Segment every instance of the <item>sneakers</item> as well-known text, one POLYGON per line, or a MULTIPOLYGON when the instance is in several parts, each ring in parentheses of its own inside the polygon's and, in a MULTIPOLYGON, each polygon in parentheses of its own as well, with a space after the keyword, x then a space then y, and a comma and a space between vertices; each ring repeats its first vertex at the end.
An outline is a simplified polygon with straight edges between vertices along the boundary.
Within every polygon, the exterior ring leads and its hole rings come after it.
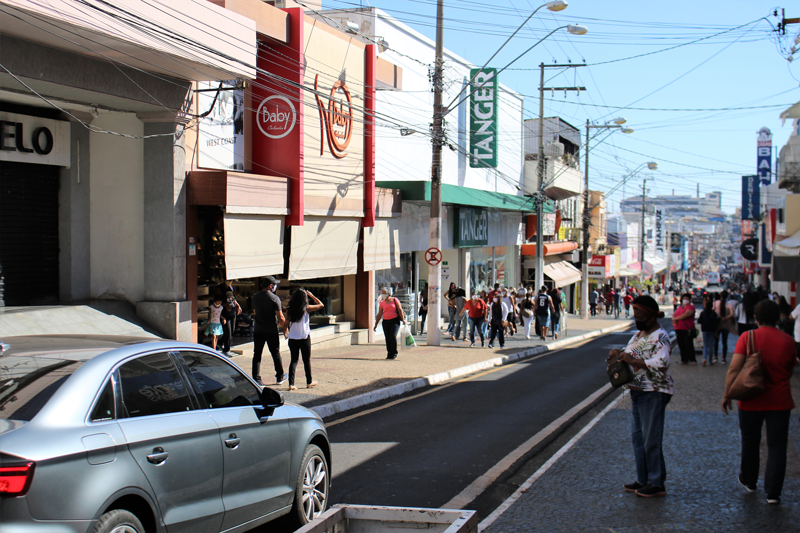
POLYGON ((309 388, 309 389, 317 386, 318 384, 318 382, 316 381, 312 381, 312 382, 307 384, 307 388, 309 388))
POLYGON ((768 495, 766 501, 769 504, 777 505, 781 503, 781 500, 779 496, 772 496, 768 495))
POLYGON ((645 487, 645 485, 638 482, 639 481, 634 481, 633 483, 625 484, 623 486, 624 490, 628 492, 636 492, 636 491, 645 487))
POLYGON ((481 345, 481 347, 484 347, 484 343, 482 340, 481 345))
POLYGON ((470 347, 474 347, 475 343, 476 342, 472 341, 471 340, 470 347))
POLYGON ((284 373, 281 377, 276 378, 276 384, 279 385, 287 381, 288 379, 288 374, 284 373))
POLYGON ((738 479, 739 484, 744 487, 747 491, 747 492, 752 493, 756 491, 756 486, 754 485, 747 485, 742 479, 742 478, 741 474, 739 474, 737 479, 738 479))
POLYGON ((488 343, 488 348, 492 349, 493 347, 494 346, 490 343, 489 345, 488 343))
POLYGON ((297 390, 297 387, 293 385, 290 385, 289 388, 290 392, 291 391, 297 390))
POLYGON ((637 496, 649 498, 656 497, 662 497, 667 495, 666 491, 664 487, 658 486, 654 486, 649 483, 643 487, 635 491, 635 493, 637 496))
POLYGON ((500 349, 504 349, 504 345, 502 345, 501 344, 500 349))

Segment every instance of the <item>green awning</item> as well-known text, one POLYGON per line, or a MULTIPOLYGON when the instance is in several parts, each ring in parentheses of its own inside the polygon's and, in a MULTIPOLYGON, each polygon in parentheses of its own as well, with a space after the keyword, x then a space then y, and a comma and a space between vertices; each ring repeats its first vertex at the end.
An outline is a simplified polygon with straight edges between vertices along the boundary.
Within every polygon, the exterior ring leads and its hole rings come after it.
MULTIPOLYGON (((535 205, 533 198, 451 185, 442 184, 442 204, 449 204, 529 212, 535 212, 535 205)), ((401 190, 403 201, 431 202, 431 183, 427 181, 376 181, 376 187, 401 190)), ((549 201, 544 204, 544 213, 551 213, 555 211, 553 202, 549 201)))

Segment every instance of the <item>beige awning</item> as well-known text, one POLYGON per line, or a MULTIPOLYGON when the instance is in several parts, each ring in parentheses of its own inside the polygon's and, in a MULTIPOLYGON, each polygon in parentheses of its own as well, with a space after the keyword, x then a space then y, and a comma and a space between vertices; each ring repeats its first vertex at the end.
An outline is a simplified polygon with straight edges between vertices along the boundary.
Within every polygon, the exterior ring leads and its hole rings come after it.
POLYGON ((376 218, 374 227, 364 227, 364 271, 382 270, 400 266, 399 229, 399 218, 376 218))
POLYGON ((291 248, 289 262, 289 280, 299 280, 353 274, 357 273, 357 254, 361 218, 305 217, 304 226, 291 226, 291 248))
POLYGON ((543 273, 554 281, 555 285, 560 288, 564 287, 581 280, 581 272, 566 261, 562 261, 543 266, 543 273))
POLYGON ((224 240, 226 275, 226 279, 243 279, 278 274, 282 273, 284 269, 283 246, 283 231, 284 216, 252 215, 233 214, 225 213, 224 218, 224 240))

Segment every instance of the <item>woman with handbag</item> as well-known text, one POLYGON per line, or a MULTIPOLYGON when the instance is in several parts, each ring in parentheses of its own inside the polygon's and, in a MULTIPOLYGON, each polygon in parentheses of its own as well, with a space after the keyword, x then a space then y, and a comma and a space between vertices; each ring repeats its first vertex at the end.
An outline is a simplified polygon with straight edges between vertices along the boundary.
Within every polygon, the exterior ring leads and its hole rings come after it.
POLYGON ((758 478, 762 426, 766 423, 768 453, 765 474, 764 485, 768 504, 779 504, 785 475, 790 414, 795 405, 792 397, 790 379, 797 361, 793 338, 776 328, 780 313, 779 305, 768 299, 757 303, 754 313, 758 328, 742 335, 736 345, 726 378, 725 391, 720 405, 725 415, 732 409, 732 400, 737 399, 739 407, 739 422, 742 440, 741 470, 737 480, 749 492, 755 492, 758 478))
POLYGON ((381 291, 380 301, 378 315, 376 316, 374 330, 377 331, 378 323, 383 320, 382 326, 385 338, 387 353, 387 359, 391 360, 396 359, 398 354, 397 337, 400 327, 400 322, 405 326, 406 322, 404 313, 398 299, 391 296, 391 289, 384 286, 381 291))
POLYGON ((421 323, 420 334, 424 333, 425 328, 425 324, 428 312, 428 284, 425 282, 421 291, 420 300, 421 304, 418 313, 421 318, 421 323))
POLYGON ((623 386, 629 389, 632 406, 632 442, 638 480, 622 486, 626 490, 642 497, 658 497, 665 496, 666 467, 663 455, 663 433, 666 407, 674 393, 674 383, 669 370, 671 355, 671 342, 668 334, 657 321, 665 315, 652 297, 643 295, 634 299, 633 306, 635 325, 638 331, 631 339, 624 350, 612 349, 609 354, 608 362, 621 361, 633 367, 633 380, 623 386))
POLYGON ((679 364, 685 365, 690 363, 693 365, 697 365, 693 340, 697 337, 697 332, 694 319, 696 310, 692 303, 692 299, 691 294, 687 293, 682 295, 681 300, 681 304, 674 312, 672 322, 681 356, 681 360, 679 364))
POLYGON ((520 315, 523 321, 525 338, 530 340, 530 328, 534 318, 534 304, 532 299, 533 291, 530 292, 526 291, 524 295, 524 299, 522 299, 519 305, 520 309, 520 315))

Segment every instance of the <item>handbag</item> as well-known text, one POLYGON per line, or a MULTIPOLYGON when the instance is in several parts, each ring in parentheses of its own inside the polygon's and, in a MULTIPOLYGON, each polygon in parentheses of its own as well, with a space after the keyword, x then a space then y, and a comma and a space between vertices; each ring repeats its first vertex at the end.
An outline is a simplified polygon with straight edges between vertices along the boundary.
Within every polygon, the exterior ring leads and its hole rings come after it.
POLYGON ((615 389, 634 380, 634 372, 629 364, 619 359, 618 359, 608 364, 607 369, 607 373, 611 384, 615 389))
POLYGON ((694 340, 695 339, 698 337, 698 332, 696 328, 696 327, 689 330, 689 338, 694 340))
POLYGON ((751 399, 763 393, 765 389, 764 383, 763 368, 761 358, 761 352, 755 350, 755 331, 749 331, 747 339, 745 361, 744 365, 737 375, 730 387, 725 397, 735 400, 746 400, 751 399))

